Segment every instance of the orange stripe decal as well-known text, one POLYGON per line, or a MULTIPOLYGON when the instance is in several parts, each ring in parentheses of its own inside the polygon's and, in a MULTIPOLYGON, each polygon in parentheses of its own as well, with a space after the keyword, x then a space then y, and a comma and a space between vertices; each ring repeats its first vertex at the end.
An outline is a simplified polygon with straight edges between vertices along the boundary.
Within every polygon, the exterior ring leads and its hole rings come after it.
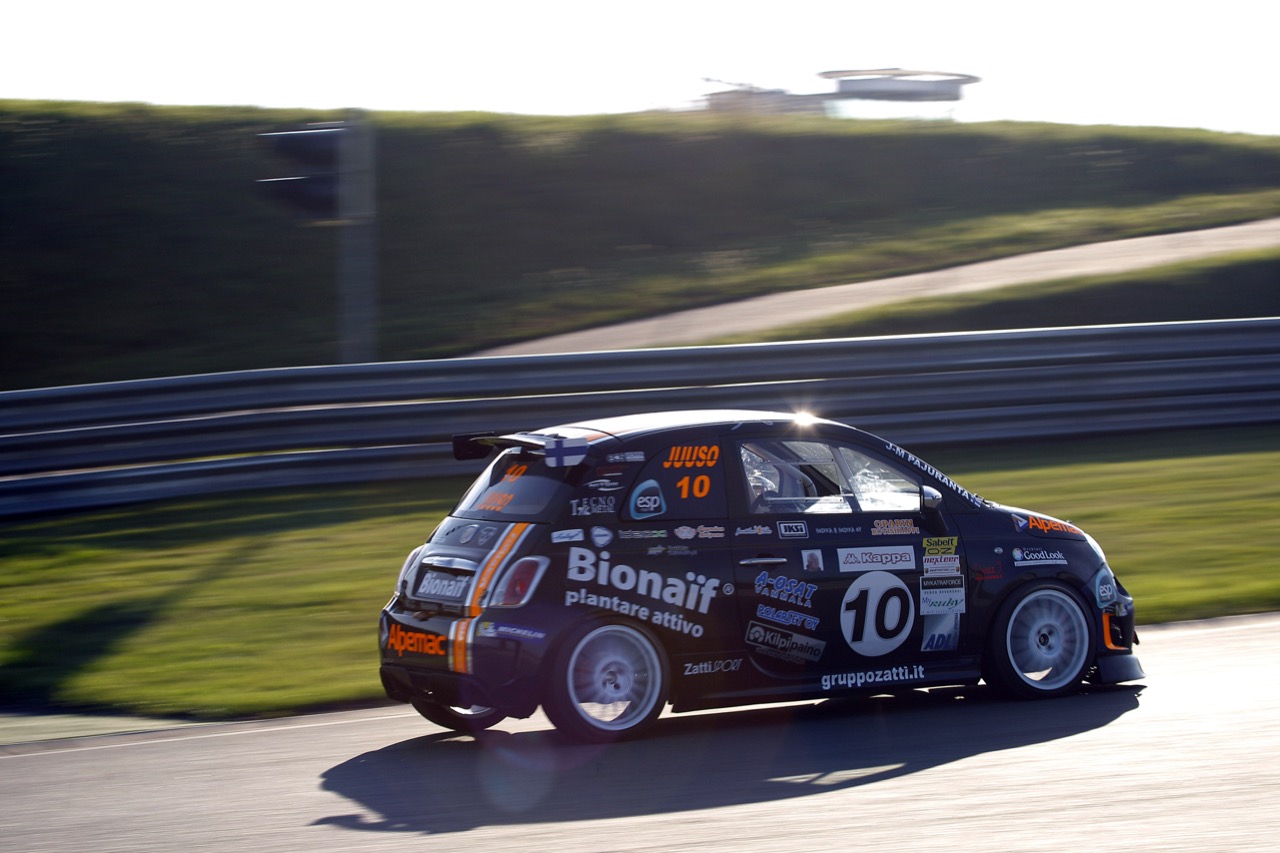
POLYGON ((448 663, 450 670, 463 674, 471 673, 470 646, 470 629, 474 619, 465 619, 454 623, 450 628, 450 646, 448 663))
POLYGON ((473 588, 468 603, 468 614, 474 617, 480 614, 480 602, 497 572, 507 561, 515 549, 532 527, 529 522, 519 522, 511 525, 488 556, 473 588))

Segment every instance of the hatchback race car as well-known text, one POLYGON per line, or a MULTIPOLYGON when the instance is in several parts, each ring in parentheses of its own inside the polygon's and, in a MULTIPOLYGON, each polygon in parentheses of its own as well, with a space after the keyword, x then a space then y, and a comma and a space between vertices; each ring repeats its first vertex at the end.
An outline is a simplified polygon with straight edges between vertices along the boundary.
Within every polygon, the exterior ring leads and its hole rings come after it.
POLYGON ((1120 683, 1145 676, 1136 656, 1133 599, 1118 582, 1097 542, 1070 522, 984 500, 896 444, 843 424, 798 414, 744 411, 690 411, 612 417, 520 433, 455 435, 453 452, 460 460, 498 454, 425 543, 409 553, 380 621, 381 680, 389 698, 412 704, 427 720, 458 731, 481 731, 507 717, 528 717, 541 706, 556 728, 576 739, 604 742, 641 733, 669 704, 678 711, 985 682, 1019 698, 1058 697, 1084 683, 1120 683))

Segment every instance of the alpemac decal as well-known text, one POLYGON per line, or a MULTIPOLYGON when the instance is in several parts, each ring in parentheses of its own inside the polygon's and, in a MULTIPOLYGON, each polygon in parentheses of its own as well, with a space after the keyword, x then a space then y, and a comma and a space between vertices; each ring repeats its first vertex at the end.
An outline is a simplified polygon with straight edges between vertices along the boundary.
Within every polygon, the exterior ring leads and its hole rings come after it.
POLYGON ((445 643, 447 637, 435 633, 404 629, 399 624, 391 623, 386 643, 387 650, 396 652, 397 657, 401 657, 406 653, 430 656, 444 656, 446 652, 445 643))
POLYGON ((1051 518, 1028 514, 1024 516, 1017 513, 1011 513, 1010 515, 1018 532, 1029 532, 1035 535, 1047 536, 1056 533, 1066 533, 1081 536, 1085 535, 1081 529, 1070 523, 1051 518))

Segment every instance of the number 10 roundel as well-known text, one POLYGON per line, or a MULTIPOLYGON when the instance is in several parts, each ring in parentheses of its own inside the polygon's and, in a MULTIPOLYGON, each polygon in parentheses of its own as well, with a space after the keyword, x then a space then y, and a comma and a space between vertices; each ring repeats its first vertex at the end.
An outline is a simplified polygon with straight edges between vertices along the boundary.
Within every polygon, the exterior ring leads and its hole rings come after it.
POLYGON ((851 585, 845 595, 840 614, 843 637, 857 654, 871 657, 882 656, 898 648, 910 633, 915 615, 914 601, 906 584, 891 572, 871 571, 859 576, 851 585))

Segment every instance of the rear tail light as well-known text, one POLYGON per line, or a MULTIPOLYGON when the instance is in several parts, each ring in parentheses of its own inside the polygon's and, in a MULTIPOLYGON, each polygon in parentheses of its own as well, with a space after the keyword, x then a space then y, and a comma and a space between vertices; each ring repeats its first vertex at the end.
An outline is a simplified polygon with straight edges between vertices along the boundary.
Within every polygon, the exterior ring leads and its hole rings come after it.
POLYGON ((518 607, 524 605, 530 599, 550 560, 545 557, 523 557, 508 567, 494 589, 489 605, 495 607, 518 607))

